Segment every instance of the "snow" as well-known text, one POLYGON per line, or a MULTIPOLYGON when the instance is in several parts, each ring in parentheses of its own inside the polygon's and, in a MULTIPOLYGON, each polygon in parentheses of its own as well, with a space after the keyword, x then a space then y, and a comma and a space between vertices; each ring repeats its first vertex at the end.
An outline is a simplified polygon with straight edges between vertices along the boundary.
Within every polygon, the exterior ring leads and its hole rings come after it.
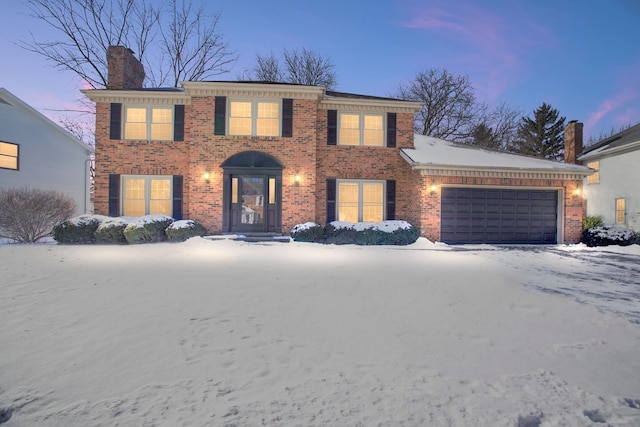
POLYGON ((387 221, 375 222, 360 222, 356 223, 341 221, 334 221, 329 223, 337 229, 352 228, 357 231, 362 231, 370 229, 391 233, 400 229, 408 229, 412 227, 411 224, 405 221, 397 220, 385 220, 387 221))
POLYGON ((191 228, 195 227, 195 222, 192 220, 177 220, 172 223, 168 228, 175 229, 191 228))
POLYGON ((2 426, 124 426, 265 425, 326 426, 331 425, 530 426, 640 426, 640 256, 637 245, 623 248, 588 248, 583 245, 538 247, 450 246, 421 239, 409 246, 324 245, 309 243, 250 243, 224 239, 192 238, 185 242, 138 245, 0 245, 0 422, 2 426))
POLYGON ((452 142, 428 136, 415 134, 414 139, 414 149, 401 149, 413 162, 424 165, 466 167, 487 169, 496 168, 515 169, 569 171, 577 171, 586 174, 590 169, 584 166, 544 160, 516 154, 484 149, 464 144, 452 142))

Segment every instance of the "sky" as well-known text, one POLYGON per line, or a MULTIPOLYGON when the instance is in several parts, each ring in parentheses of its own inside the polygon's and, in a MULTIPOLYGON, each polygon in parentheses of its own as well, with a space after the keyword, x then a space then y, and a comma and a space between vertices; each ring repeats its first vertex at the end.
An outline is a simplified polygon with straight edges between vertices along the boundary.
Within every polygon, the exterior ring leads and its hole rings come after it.
MULTIPOLYGON (((402 84, 407 84, 420 72, 435 68, 445 68, 455 74, 468 76, 479 101, 494 105, 504 102, 530 116, 544 101, 559 110, 561 116, 584 123, 585 140, 640 122, 640 2, 636 0, 519 0, 390 0, 373 2, 328 0, 323 2, 221 0, 202 2, 208 11, 221 13, 218 29, 238 58, 230 73, 218 77, 222 80, 233 80, 254 67, 257 54, 280 53, 285 49, 309 49, 333 60, 338 78, 337 91, 388 97, 402 84)), ((31 17, 24 1, 0 0, 0 50, 3 60, 0 69, 0 85, 54 120, 66 114, 54 111, 75 108, 82 81, 71 73, 57 70, 41 56, 27 51, 16 45, 21 40, 30 40, 30 32, 39 40, 54 40, 58 37, 52 29, 31 17)))

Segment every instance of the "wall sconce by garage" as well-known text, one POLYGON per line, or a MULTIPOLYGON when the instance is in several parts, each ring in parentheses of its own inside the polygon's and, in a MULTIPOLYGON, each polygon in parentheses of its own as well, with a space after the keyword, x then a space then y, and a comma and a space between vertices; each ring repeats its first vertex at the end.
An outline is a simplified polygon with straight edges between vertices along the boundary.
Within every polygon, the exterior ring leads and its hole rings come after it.
POLYGON ((296 172, 295 176, 294 177, 294 185, 296 186, 300 186, 301 178, 301 176, 299 172, 296 172))
POLYGON ((437 193, 437 186, 436 184, 432 184, 429 188, 430 190, 430 194, 432 194, 432 195, 437 193))
POLYGON ((210 182, 210 173, 209 171, 205 171, 203 175, 204 180, 208 183, 210 182))
POLYGON ((573 190, 573 197, 576 198, 580 197, 581 193, 582 193, 580 188, 578 186, 577 188, 573 190))

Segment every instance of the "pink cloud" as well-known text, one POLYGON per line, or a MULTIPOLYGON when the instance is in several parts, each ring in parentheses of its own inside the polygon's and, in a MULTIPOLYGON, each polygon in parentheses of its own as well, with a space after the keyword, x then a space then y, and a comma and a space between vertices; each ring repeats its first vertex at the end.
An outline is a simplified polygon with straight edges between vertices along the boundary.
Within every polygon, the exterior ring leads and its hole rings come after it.
MULTIPOLYGON (((637 97, 635 90, 628 88, 624 89, 608 99, 604 100, 600 105, 597 111, 593 112, 585 124, 585 132, 588 133, 592 130, 601 119, 610 113, 618 109, 637 97)), ((633 111, 627 110, 624 114, 618 115, 614 121, 618 123, 619 126, 629 124, 634 120, 631 118, 633 111)), ((638 117, 636 113, 635 117, 638 117)))

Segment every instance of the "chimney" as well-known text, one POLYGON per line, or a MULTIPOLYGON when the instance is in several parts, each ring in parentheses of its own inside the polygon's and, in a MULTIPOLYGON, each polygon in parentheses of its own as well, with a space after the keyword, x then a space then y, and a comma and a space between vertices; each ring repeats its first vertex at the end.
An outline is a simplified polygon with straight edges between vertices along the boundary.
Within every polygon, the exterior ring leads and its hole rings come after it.
POLYGON ((115 90, 134 89, 142 89, 145 75, 143 66, 135 57, 133 51, 123 46, 109 46, 107 51, 108 79, 107 89, 115 90))
POLYGON ((583 123, 573 120, 567 124, 564 130, 564 159, 565 163, 578 164, 577 157, 583 150, 583 123))

